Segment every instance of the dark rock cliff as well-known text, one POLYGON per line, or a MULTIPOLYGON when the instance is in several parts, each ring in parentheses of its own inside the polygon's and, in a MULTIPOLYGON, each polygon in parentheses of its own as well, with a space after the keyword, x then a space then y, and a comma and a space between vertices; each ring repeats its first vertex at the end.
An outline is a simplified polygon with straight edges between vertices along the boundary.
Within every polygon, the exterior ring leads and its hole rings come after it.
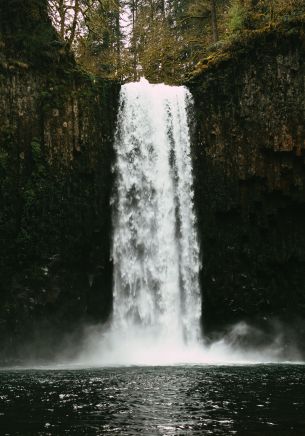
POLYGON ((204 299, 203 304, 205 333, 210 334, 240 320, 244 320, 269 329, 274 321, 290 326, 304 340, 305 298, 305 74, 305 48, 304 23, 293 23, 288 28, 264 32, 234 46, 231 54, 227 53, 217 61, 202 66, 202 71, 193 77, 189 84, 195 100, 196 128, 193 151, 195 182, 195 195, 203 258, 201 278, 204 299))
POLYGON ((78 71, 72 59, 56 48, 46 57, 46 51, 29 55, 23 51, 14 59, 12 55, 17 52, 4 42, 1 47, 0 68, 0 280, 1 301, 0 310, 0 333, 1 361, 12 355, 27 358, 27 344, 31 343, 31 355, 53 355, 68 334, 80 335, 82 322, 92 322, 105 320, 111 311, 112 297, 112 267, 110 259, 111 218, 110 201, 112 183, 113 137, 119 88, 119 84, 93 79, 78 71))

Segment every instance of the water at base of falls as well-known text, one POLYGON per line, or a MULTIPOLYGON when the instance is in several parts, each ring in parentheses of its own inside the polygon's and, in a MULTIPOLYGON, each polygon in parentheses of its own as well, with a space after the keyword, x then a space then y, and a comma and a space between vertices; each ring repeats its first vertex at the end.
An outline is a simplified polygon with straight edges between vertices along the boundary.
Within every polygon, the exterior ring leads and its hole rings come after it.
POLYGON ((305 366, 263 365, 264 366, 220 367, 184 367, 142 367, 89 369, 76 371, 62 370, 0 371, 0 427, 3 435, 72 435, 171 436, 175 435, 202 436, 210 435, 219 436, 241 435, 282 436, 304 436, 305 420, 304 414, 305 406, 305 366))

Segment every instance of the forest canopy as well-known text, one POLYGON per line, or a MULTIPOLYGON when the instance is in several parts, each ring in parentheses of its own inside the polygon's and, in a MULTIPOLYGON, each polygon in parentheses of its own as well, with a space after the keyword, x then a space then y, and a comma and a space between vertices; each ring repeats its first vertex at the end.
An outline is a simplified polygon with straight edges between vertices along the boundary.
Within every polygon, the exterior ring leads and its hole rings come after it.
MULTIPOLYGON (((296 19, 305 19, 305 0, 24 0, 10 0, 10 7, 5 7, 6 1, 1 0, 3 21, 18 23, 22 16, 19 8, 32 8, 34 16, 37 11, 48 8, 48 14, 58 34, 59 43, 68 51, 73 51, 78 64, 88 72, 101 77, 125 81, 136 80, 143 74, 151 81, 176 83, 185 80, 202 60, 220 51, 234 40, 242 40, 250 34, 255 34, 272 28, 283 22, 288 23, 296 19), (18 11, 18 20, 14 14, 13 3, 18 11)), ((24 37, 20 33, 20 41, 24 37)))

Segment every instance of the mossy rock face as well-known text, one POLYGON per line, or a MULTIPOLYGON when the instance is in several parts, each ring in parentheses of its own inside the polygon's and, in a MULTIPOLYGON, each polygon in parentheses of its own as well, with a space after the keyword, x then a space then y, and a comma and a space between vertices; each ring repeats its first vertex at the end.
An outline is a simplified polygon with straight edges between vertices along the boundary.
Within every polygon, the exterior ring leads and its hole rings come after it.
POLYGON ((256 30, 245 30, 232 36, 225 40, 220 41, 209 48, 209 55, 198 62, 195 68, 189 75, 189 83, 195 83, 199 80, 203 80, 205 74, 210 74, 212 70, 215 71, 219 68, 221 69, 230 64, 233 65, 242 60, 245 54, 248 58, 251 52, 255 52, 263 49, 279 40, 283 48, 286 42, 291 45, 293 40, 300 42, 302 39, 304 44, 305 22, 305 17, 296 18, 292 17, 287 21, 283 21, 276 24, 270 24, 256 30))
POLYGON ((189 83, 195 102, 196 126, 192 149, 194 165, 196 206, 202 246, 203 266, 201 277, 203 296, 204 325, 206 332, 212 334, 238 321, 245 320, 261 326, 277 320, 297 327, 299 337, 304 342, 304 324, 298 320, 305 319, 305 229, 303 224, 305 219, 305 130, 304 109, 305 43, 302 24, 297 31, 286 33, 273 31, 258 38, 249 45, 243 44, 243 53, 225 62, 209 66, 189 83))
POLYGON ((111 224, 110 198, 112 186, 113 140, 119 89, 119 84, 90 78, 72 65, 59 67, 44 71, 32 64, 28 67, 2 68, 0 80, 0 235, 0 290, 2 297, 0 312, 0 339, 2 360, 16 354, 22 358, 38 349, 37 357, 54 355, 67 334, 79 336, 84 323, 105 321, 111 311, 112 297, 112 266, 110 258, 111 224))
POLYGON ((48 13, 48 0, 13 0, 7 1, 1 0, 0 5, 0 67, 4 62, 10 69, 19 68, 27 68, 31 65, 38 69, 45 71, 58 70, 62 72, 64 67, 68 69, 76 67, 73 55, 68 49, 66 42, 61 40, 52 25, 48 13), (5 54, 6 59, 2 57, 5 54))

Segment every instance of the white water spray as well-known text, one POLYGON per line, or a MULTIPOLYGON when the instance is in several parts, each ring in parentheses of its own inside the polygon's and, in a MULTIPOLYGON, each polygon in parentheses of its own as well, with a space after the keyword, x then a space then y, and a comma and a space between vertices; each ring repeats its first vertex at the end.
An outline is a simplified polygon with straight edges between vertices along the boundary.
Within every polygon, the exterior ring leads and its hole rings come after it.
POLYGON ((172 87, 161 84, 153 86, 143 79, 139 82, 122 86, 115 144, 117 159, 115 170, 117 179, 117 195, 114 201, 115 212, 113 246, 114 276, 114 299, 113 330, 144 333, 159 342, 168 343, 175 347, 198 342, 200 335, 200 321, 201 305, 198 279, 199 267, 199 252, 192 201, 193 197, 189 131, 187 117, 187 106, 192 98, 185 87, 172 87))

